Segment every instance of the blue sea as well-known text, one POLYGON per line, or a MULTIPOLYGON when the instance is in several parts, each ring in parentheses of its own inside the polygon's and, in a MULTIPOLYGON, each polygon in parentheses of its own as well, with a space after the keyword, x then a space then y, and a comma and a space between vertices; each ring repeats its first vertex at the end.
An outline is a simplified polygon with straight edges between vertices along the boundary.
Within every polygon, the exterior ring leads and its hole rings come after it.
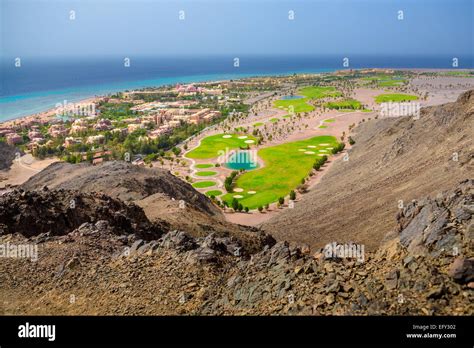
MULTIPOLYGON (((53 107, 58 103, 73 102, 89 97, 145 87, 169 85, 194 82, 235 79, 252 76, 277 75, 287 75, 306 72, 311 73, 329 72, 342 69, 343 56, 239 56, 239 67, 234 66, 234 56, 192 57, 130 57, 130 67, 124 67, 124 57, 106 57, 98 58, 86 56, 81 58, 61 57, 21 57, 21 67, 15 67, 15 57, 2 57, 0 64, 1 71, 0 102, 0 122, 44 111, 53 107)), ((428 57, 412 56, 408 57, 350 56, 350 68, 432 68, 451 69, 452 57, 428 57)), ((459 57, 459 69, 473 68, 473 57, 459 57)))

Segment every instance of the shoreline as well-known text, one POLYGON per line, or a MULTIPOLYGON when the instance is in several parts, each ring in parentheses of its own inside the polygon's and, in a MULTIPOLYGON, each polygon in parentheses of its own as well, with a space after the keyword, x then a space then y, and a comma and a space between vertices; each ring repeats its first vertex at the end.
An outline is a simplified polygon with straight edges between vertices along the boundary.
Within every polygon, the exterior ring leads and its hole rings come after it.
MULTIPOLYGON (((114 87, 110 84, 102 85, 91 85, 86 88, 97 88, 95 93, 91 93, 83 92, 89 96, 74 98, 58 97, 55 102, 66 100, 75 103, 80 103, 92 99, 99 99, 115 93, 127 91, 135 91, 148 88, 157 88, 179 84, 208 83, 215 83, 248 78, 271 77, 286 77, 295 74, 303 75, 309 74, 333 73, 338 70, 330 69, 316 69, 311 71, 288 71, 281 73, 276 72, 272 73, 248 73, 234 74, 230 73, 214 74, 189 75, 170 78, 169 77, 141 80, 114 82, 118 85, 114 87)), ((21 98, 26 95, 26 101, 35 97, 28 97, 29 94, 43 93, 44 95, 38 97, 44 97, 50 93, 58 94, 62 92, 63 95, 72 89, 79 90, 85 89, 83 85, 82 87, 69 87, 64 89, 30 92, 23 94, 0 97, 0 111, 3 104, 14 103, 16 102, 2 102, 2 99, 13 98, 21 98)), ((45 107, 41 112, 31 113, 16 117, 0 120, 0 125, 17 120, 50 112, 56 107, 45 107)))
MULTIPOLYGON (((460 71, 474 71, 474 68, 461 68, 463 69, 454 68, 450 69, 446 68, 400 68, 380 67, 378 68, 365 68, 343 69, 336 70, 330 69, 315 69, 323 71, 305 71, 295 72, 291 71, 283 73, 245 74, 239 74, 234 78, 228 78, 218 79, 206 78, 211 75, 200 75, 177 77, 173 78, 178 82, 172 83, 159 83, 147 85, 147 81, 156 81, 154 80, 147 80, 127 81, 131 84, 143 82, 145 85, 133 87, 121 87, 117 86, 117 88, 109 91, 91 95, 87 97, 71 98, 68 102, 80 104, 102 99, 108 95, 113 94, 127 90, 131 91, 135 91, 146 88, 159 88, 167 85, 171 85, 177 83, 203 83, 210 82, 217 83, 237 79, 255 78, 269 76, 289 76, 296 73, 300 75, 309 74, 314 75, 328 73, 337 73, 343 71, 376 70, 412 71, 420 73, 427 72, 460 71), (204 77, 202 80, 198 77, 204 77)), ((42 111, 21 116, 0 120, 0 125, 7 127, 34 120, 50 120, 54 113, 56 107, 48 107, 42 111)), ((40 92, 31 92, 21 95, 6 96, 1 98, 21 97, 33 93, 48 93, 61 91, 63 90, 51 90, 40 92)), ((232 74, 221 74, 229 76, 232 74)), ((68 89, 75 88, 70 86, 68 89)), ((123 84, 128 82, 119 82, 123 84)), ((0 101, 0 108, 2 104, 0 101)))

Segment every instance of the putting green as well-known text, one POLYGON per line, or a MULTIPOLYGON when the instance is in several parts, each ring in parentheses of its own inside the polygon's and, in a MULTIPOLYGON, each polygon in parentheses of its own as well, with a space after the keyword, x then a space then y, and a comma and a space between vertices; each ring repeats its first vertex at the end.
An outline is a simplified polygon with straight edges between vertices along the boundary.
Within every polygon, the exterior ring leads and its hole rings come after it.
POLYGON ((218 157, 220 151, 230 150, 240 148, 247 148, 249 145, 244 141, 248 140, 252 140, 256 141, 256 138, 250 135, 243 139, 238 139, 243 135, 237 134, 219 134, 211 136, 202 139, 200 145, 185 155, 189 158, 202 159, 208 159, 218 157))
POLYGON ((217 196, 215 197, 222 195, 222 191, 218 190, 209 190, 211 191, 207 191, 205 194, 210 197, 211 196, 217 196))
POLYGON ((196 164, 195 167, 200 169, 204 169, 214 167, 214 164, 196 164))
POLYGON ((325 87, 313 86, 311 87, 306 87, 299 90, 298 94, 302 95, 306 98, 295 99, 281 100, 281 99, 274 102, 274 106, 285 109, 285 110, 289 111, 292 105, 294 113, 306 112, 310 112, 315 108, 306 102, 312 99, 318 99, 331 96, 338 96, 342 94, 333 87, 325 87))
POLYGON ((217 174, 217 172, 213 171, 201 171, 194 173, 198 176, 212 176, 217 174))
POLYGON ((382 94, 375 97, 375 101, 378 103, 391 102, 403 102, 407 101, 418 100, 418 96, 414 95, 402 94, 382 94))
POLYGON ((304 149, 310 146, 320 149, 325 149, 328 147, 334 147, 337 143, 337 139, 332 136, 319 136, 305 140, 287 143, 262 149, 258 151, 258 156, 264 161, 265 165, 263 168, 244 173, 235 181, 235 187, 242 188, 243 192, 238 193, 234 192, 225 194, 222 199, 230 204, 235 196, 243 196, 237 200, 245 207, 252 209, 277 201, 279 197, 285 197, 300 184, 302 179, 306 177, 311 170, 316 158, 316 154, 309 154, 298 150, 304 149), (252 194, 248 192, 257 191, 252 194))
POLYGON ((214 181, 200 181, 192 184, 193 187, 196 188, 204 188, 214 186, 216 185, 216 182, 214 181))

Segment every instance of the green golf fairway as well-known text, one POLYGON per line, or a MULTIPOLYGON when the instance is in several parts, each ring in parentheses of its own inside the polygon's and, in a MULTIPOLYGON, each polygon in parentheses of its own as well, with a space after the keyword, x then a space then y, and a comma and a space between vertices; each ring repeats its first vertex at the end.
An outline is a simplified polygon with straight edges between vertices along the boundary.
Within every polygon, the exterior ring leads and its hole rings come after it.
POLYGON ((196 164, 195 167, 200 169, 204 169, 214 167, 214 164, 196 164))
POLYGON ((330 109, 344 110, 346 109, 357 110, 364 108, 363 107, 360 102, 354 99, 347 99, 347 100, 331 102, 326 103, 326 107, 330 109))
POLYGON ((405 94, 382 94, 375 97, 375 101, 378 103, 391 102, 403 102, 407 101, 418 100, 418 96, 405 94))
POLYGON ((219 151, 223 151, 230 150, 238 148, 246 148, 251 145, 244 142, 248 140, 253 140, 256 144, 256 138, 248 134, 245 139, 238 139, 238 137, 243 135, 237 134, 219 134, 207 137, 201 140, 201 142, 199 146, 185 155, 189 158, 202 159, 207 159, 214 158, 219 156, 219 151), (232 136, 229 138, 223 138, 223 136, 228 136, 232 136))
POLYGON ((298 94, 305 96, 305 98, 295 99, 281 100, 281 99, 274 102, 274 107, 280 107, 288 111, 292 105, 294 113, 307 112, 314 110, 314 106, 307 104, 307 101, 314 99, 318 99, 330 96, 338 96, 342 94, 333 87, 323 87, 313 86, 311 87, 306 87, 299 90, 298 94))
POLYGON ((207 191, 205 194, 210 197, 211 196, 217 196, 215 197, 222 195, 222 191, 218 190, 209 190, 211 191, 207 191))
POLYGON ((319 136, 305 140, 283 144, 258 150, 258 155, 264 162, 263 168, 244 173, 237 180, 234 187, 242 188, 245 191, 241 192, 226 193, 222 198, 230 204, 235 195, 240 195, 244 197, 238 199, 243 206, 253 210, 268 203, 276 202, 279 197, 285 197, 300 184, 302 179, 306 177, 311 170, 314 163, 317 157, 318 150, 333 147, 337 144, 337 139, 332 136, 319 136), (249 194, 248 191, 256 191, 256 194, 249 194), (314 154, 307 154, 304 152, 314 152, 314 154), (310 148, 306 146, 315 146, 310 148))
POLYGON ((201 171, 194 173, 198 176, 212 176, 217 174, 217 172, 213 171, 201 171))
POLYGON ((216 185, 216 182, 212 181, 199 181, 201 182, 196 182, 191 185, 195 188, 204 188, 214 186, 216 185))

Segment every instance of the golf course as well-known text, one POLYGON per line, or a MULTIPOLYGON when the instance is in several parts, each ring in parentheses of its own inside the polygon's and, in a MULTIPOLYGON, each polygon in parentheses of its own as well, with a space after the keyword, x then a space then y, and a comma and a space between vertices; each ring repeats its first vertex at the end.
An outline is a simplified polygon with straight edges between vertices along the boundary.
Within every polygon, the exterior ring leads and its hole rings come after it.
POLYGON ((186 154, 186 157, 193 159, 210 159, 219 156, 220 152, 223 151, 249 147, 257 142, 256 138, 250 135, 230 134, 218 134, 216 135, 210 136, 203 139, 198 147, 191 151, 186 154))
POLYGON ((333 87, 325 87, 313 86, 311 87, 307 87, 300 89, 297 93, 302 96, 302 98, 294 99, 281 99, 274 102, 275 107, 284 109, 290 112, 298 113, 303 112, 309 112, 315 109, 313 106, 307 103, 309 100, 325 98, 326 97, 336 97, 342 94, 333 87))
POLYGON ((265 165, 263 168, 246 172, 240 175, 235 182, 234 187, 234 192, 226 194, 221 198, 230 205, 235 197, 245 208, 254 209, 275 202, 281 197, 285 197, 293 190, 297 188, 312 169, 314 163, 317 158, 325 155, 330 156, 332 148, 337 145, 337 141, 335 137, 331 136, 319 136, 305 140, 287 143, 258 150, 258 157, 264 161, 265 165))
POLYGON ((403 102, 416 100, 420 99, 415 95, 401 94, 381 94, 375 97, 375 101, 378 103, 393 102, 403 102))

